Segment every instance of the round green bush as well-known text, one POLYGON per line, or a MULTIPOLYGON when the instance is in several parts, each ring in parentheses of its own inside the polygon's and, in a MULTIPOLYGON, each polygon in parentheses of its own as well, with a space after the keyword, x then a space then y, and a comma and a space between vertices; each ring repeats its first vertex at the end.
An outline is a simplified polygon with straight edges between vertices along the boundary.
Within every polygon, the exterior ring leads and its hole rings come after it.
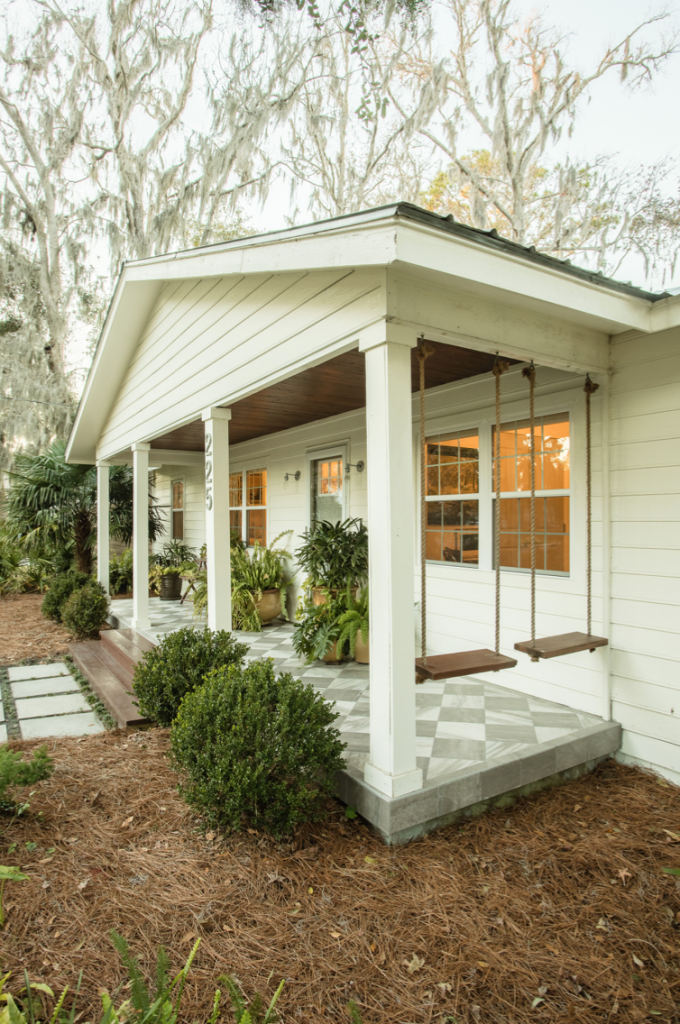
POLYGON ((74 591, 62 607, 62 625, 78 639, 85 639, 96 635, 106 621, 110 603, 109 598, 101 584, 97 582, 92 581, 85 586, 74 591))
POLYGON ((170 733, 172 764, 181 772, 180 791, 188 804, 215 823, 238 831, 246 824, 279 837, 292 831, 301 823, 324 819, 326 799, 333 793, 335 772, 344 767, 343 747, 338 730, 331 727, 338 715, 313 688, 285 672, 276 677, 272 658, 252 662, 245 667, 233 666, 208 673, 203 685, 184 698, 170 733))
POLYGON ((41 605, 42 614, 56 622, 62 622, 62 608, 74 591, 78 590, 92 582, 92 578, 86 573, 71 570, 57 575, 51 579, 41 605))
POLYGON ((154 650, 146 654, 135 668, 133 689, 138 699, 136 703, 140 713, 164 726, 171 724, 185 695, 201 685, 205 674, 214 669, 229 665, 242 665, 249 646, 237 642, 231 633, 223 630, 213 632, 207 627, 202 630, 185 627, 165 636, 154 650))

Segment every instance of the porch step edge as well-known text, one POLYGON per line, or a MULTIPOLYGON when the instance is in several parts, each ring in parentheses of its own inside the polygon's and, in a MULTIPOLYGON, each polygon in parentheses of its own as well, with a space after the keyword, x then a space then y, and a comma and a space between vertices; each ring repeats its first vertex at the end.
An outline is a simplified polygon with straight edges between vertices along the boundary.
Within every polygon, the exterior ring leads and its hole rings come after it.
POLYGON ((101 656, 104 652, 99 641, 86 641, 69 645, 69 652, 76 666, 85 678, 93 691, 102 702, 118 725, 123 727, 146 725, 149 720, 143 717, 133 703, 132 695, 120 680, 103 661, 101 656))

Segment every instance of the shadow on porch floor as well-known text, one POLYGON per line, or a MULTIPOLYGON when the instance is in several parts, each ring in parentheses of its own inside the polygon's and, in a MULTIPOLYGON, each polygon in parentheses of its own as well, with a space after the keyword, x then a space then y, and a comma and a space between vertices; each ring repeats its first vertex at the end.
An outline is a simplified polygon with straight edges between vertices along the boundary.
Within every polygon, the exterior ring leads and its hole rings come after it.
MULTIPOLYGON (((273 657, 278 670, 290 671, 335 704, 339 717, 335 724, 347 746, 347 768, 338 780, 339 797, 353 806, 391 842, 402 841, 452 819, 466 811, 481 810, 499 797, 541 786, 583 771, 620 746, 620 726, 591 715, 472 677, 421 684, 416 691, 417 764, 423 770, 424 789, 399 798, 386 798, 364 782, 363 773, 370 746, 369 668, 352 662, 330 667, 318 661, 308 666, 296 656, 292 646, 292 625, 278 622, 259 633, 239 633, 250 646, 249 658, 273 657)), ((151 629, 139 631, 155 643, 165 634, 187 625, 196 626, 191 605, 150 599, 151 629)), ((132 600, 114 600, 110 620, 115 629, 131 626, 132 600)))

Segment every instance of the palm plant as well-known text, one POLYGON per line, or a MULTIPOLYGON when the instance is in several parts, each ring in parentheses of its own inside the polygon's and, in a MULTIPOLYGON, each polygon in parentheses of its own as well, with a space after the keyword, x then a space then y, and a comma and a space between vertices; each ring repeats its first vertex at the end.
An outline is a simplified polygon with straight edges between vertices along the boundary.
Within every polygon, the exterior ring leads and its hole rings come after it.
MULTIPOLYGON (((28 553, 50 547, 72 554, 78 571, 91 573, 96 532, 96 471, 94 466, 66 464, 65 459, 65 441, 55 441, 45 452, 37 456, 17 455, 11 475, 12 485, 8 495, 6 520, 9 533, 13 540, 21 542, 28 553)), ((132 505, 133 479, 132 469, 127 466, 115 466, 110 468, 110 537, 129 545, 132 539, 133 525, 132 505)), ((163 531, 163 522, 150 493, 149 512, 149 540, 155 541, 163 531)))
POLYGON ((336 591, 345 587, 349 581, 355 587, 368 577, 368 530, 360 518, 349 518, 341 522, 331 523, 317 520, 303 535, 303 543, 296 553, 297 562, 315 586, 320 586, 336 591))

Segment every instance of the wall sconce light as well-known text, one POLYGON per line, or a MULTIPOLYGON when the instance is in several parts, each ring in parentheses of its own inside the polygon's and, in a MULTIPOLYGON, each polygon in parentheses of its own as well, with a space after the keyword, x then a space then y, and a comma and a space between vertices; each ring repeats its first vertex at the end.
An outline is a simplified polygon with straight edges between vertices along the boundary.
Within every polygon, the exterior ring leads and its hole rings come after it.
POLYGON ((351 468, 356 468, 358 473, 362 473, 365 468, 365 461, 361 460, 354 464, 347 463, 345 467, 347 473, 350 473, 351 468))
POLYGON ((301 477, 301 471, 299 470, 295 472, 286 472, 284 476, 284 481, 287 482, 292 477, 295 481, 299 481, 301 477))

